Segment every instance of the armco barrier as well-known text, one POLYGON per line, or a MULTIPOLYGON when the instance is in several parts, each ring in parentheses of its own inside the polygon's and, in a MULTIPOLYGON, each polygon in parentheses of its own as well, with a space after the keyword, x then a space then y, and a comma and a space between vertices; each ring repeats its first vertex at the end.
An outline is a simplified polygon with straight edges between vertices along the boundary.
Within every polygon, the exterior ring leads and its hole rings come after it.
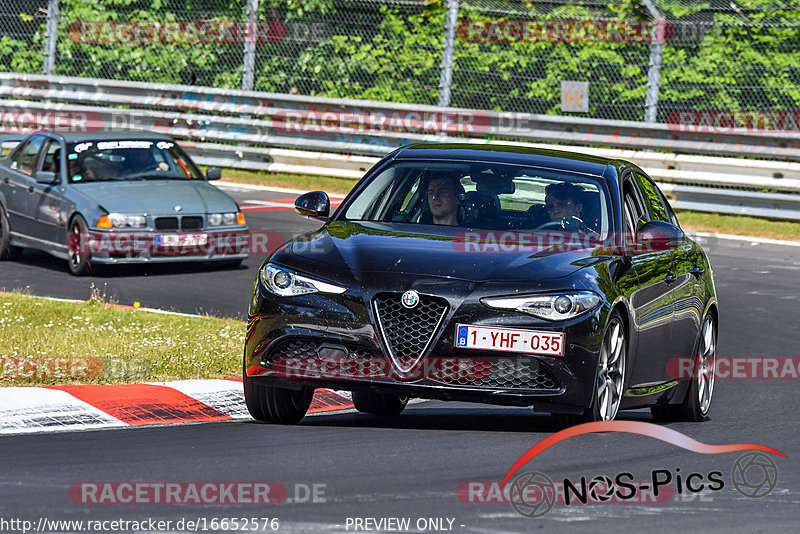
MULTIPOLYGON (((800 135, 788 133, 705 134, 673 131, 667 125, 544 115, 516 114, 378 102, 333 99, 186 86, 65 77, 0 73, 0 111, 12 120, 0 120, 0 132, 18 133, 13 117, 60 116, 85 118, 81 126, 90 130, 133 129, 162 132, 176 138, 203 165, 358 179, 382 155, 409 142, 444 142, 497 143, 588 152, 603 157, 633 161, 666 187, 679 208, 800 220, 800 162, 800 135), (370 120, 383 117, 404 119, 412 128, 375 128, 370 120), (323 129, 312 126, 326 112, 323 129), (366 116, 360 127, 352 126, 366 116), (758 189, 781 192, 766 194, 758 189), (408 117, 423 117, 409 122, 408 117)), ((35 120, 19 121, 35 130, 35 120)))

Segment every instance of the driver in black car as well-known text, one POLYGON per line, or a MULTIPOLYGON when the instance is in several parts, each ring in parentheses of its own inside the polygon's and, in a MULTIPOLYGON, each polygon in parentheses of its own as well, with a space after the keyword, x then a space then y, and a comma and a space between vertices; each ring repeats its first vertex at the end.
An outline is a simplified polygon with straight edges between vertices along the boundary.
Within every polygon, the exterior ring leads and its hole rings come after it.
POLYGON ((578 185, 567 182, 549 184, 545 189, 545 202, 548 215, 551 222, 560 222, 563 229, 568 230, 584 230, 588 229, 582 218, 584 190, 578 185))
POLYGON ((426 190, 427 202, 432 224, 456 226, 459 225, 459 193, 463 193, 463 188, 458 180, 457 174, 446 174, 444 175, 433 175, 427 182, 426 190))

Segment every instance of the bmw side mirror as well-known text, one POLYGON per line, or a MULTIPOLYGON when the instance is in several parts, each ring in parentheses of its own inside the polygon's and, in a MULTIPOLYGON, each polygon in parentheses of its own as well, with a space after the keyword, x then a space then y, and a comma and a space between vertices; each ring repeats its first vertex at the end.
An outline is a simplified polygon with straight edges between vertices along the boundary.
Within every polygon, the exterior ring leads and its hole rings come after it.
POLYGON ((640 227, 636 234, 636 250, 641 253, 654 252, 674 249, 683 245, 685 241, 685 234, 679 227, 667 222, 657 220, 653 220, 646 223, 640 227))
POLYGON ((57 181, 56 173, 51 171, 38 171, 36 174, 36 182, 40 184, 52 185, 56 183, 57 181))
POLYGON ((206 174, 207 180, 216 180, 221 179, 222 175, 221 174, 221 169, 217 168, 211 168, 207 169, 206 174))
POLYGON ((295 200, 295 211, 302 216, 309 218, 321 220, 327 222, 329 218, 330 210, 330 201, 328 195, 321 191, 314 191, 302 195, 295 200))

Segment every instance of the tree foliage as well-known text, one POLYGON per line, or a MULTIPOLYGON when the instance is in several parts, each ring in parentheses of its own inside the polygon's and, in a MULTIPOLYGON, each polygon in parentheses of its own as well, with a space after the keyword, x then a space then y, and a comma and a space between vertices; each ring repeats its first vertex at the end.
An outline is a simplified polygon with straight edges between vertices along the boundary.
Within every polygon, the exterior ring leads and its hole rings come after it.
MULTIPOLYGON (((335 97, 427 104, 438 103, 446 7, 438 0, 378 3, 365 0, 260 0, 259 20, 281 21, 287 32, 282 40, 256 45, 256 90, 335 97)), ((794 110, 800 105, 800 11, 787 0, 737 0, 730 9, 719 9, 703 1, 662 9, 674 32, 664 45, 659 91, 662 122, 670 111, 683 109, 794 110)), ((455 47, 451 105, 459 107, 542 113, 560 113, 561 80, 590 81, 590 117, 642 120, 652 47, 649 43, 528 41, 516 42, 472 42, 458 38, 455 47)), ((79 21, 245 20, 245 0, 60 0, 56 74, 154 82, 179 83, 234 88, 242 85, 243 44, 191 44, 169 43, 91 44, 69 39, 70 24, 79 21)), ((648 14, 637 0, 621 0, 607 5, 518 2, 510 14, 486 11, 478 0, 462 2, 458 20, 514 19, 587 20, 607 19, 648 20, 648 14)), ((0 8, 19 18, 18 31, 0 35, 0 69, 17 72, 42 72, 45 24, 41 14, 16 12, 10 7, 0 8)))

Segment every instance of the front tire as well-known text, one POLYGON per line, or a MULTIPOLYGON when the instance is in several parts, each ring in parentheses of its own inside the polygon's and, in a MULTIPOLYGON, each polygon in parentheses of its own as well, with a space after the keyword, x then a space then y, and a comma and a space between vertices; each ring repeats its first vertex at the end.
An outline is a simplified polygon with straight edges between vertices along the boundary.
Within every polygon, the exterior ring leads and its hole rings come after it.
POLYGON ((290 390, 276 387, 260 386, 253 383, 253 379, 245 376, 243 381, 245 401, 249 412, 255 420, 268 423, 279 424, 295 424, 302 420, 308 411, 313 397, 314 389, 306 388, 299 390, 290 390))
POLYGON ((611 315, 603 337, 593 388, 592 403, 582 414, 558 414, 556 418, 557 422, 560 426, 571 426, 589 422, 614 420, 618 412, 625 386, 625 382, 627 358, 627 339, 625 326, 620 313, 616 309, 611 315))
POLYGON ((408 402, 408 397, 396 395, 356 391, 352 393, 352 400, 355 407, 359 412, 375 415, 388 416, 397 416, 404 410, 408 402))
POLYGON ((82 217, 78 215, 70 222, 67 240, 67 245, 69 257, 68 263, 71 274, 78 276, 85 276, 91 274, 93 269, 93 265, 91 259, 91 254, 87 251, 81 250, 83 241, 81 236, 87 236, 89 231, 87 223, 82 217))
POLYGON ((680 404, 656 406, 651 407, 651 414, 655 420, 663 422, 676 422, 680 421, 693 422, 699 422, 708 414, 712 398, 715 380, 715 373, 717 334, 716 324, 712 315, 708 314, 704 319, 702 326, 694 363, 694 376, 683 400, 680 404))
POLYGON ((22 248, 12 245, 11 244, 10 225, 4 208, 0 204, 0 260, 15 260, 19 258, 22 252, 22 248))

